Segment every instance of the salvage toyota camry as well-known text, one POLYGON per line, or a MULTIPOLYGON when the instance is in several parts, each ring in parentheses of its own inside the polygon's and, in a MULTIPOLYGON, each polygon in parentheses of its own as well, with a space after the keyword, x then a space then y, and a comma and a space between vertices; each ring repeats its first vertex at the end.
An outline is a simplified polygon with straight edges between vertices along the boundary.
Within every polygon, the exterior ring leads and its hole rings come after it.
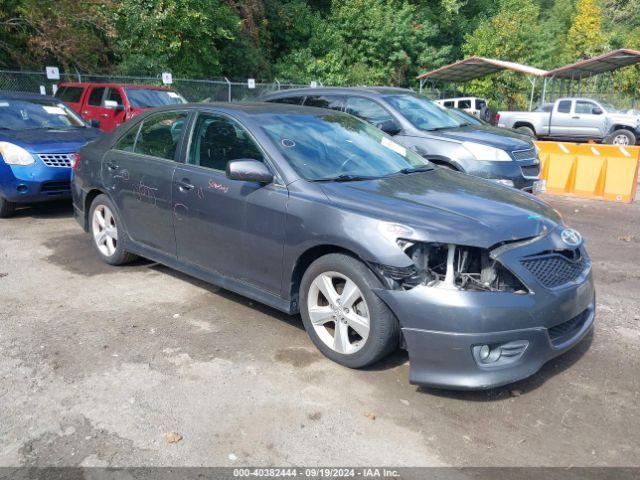
POLYGON ((476 177, 436 167, 397 143, 377 129, 347 114, 297 106, 268 104, 201 104, 173 106, 145 113, 82 150, 74 167, 73 194, 76 218, 91 235, 97 254, 109 264, 123 264, 141 255, 294 315, 300 313, 310 339, 325 356, 346 367, 367 367, 401 346, 409 351, 411 383, 458 389, 490 388, 531 376, 547 361, 576 345, 594 325, 595 295, 589 257, 579 233, 565 226, 557 211, 532 196, 476 177))

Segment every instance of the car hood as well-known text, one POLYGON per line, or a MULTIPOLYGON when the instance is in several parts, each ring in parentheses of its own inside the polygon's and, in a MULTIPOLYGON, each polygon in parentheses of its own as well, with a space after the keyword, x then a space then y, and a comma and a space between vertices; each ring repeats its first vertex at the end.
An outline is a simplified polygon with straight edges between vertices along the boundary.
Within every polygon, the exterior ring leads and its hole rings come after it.
POLYGON ((559 214, 547 204, 531 195, 472 176, 439 168, 432 171, 390 177, 365 181, 322 183, 322 189, 332 203, 342 209, 356 211, 367 216, 410 227, 414 230, 416 240, 450 243, 487 248, 505 242, 538 236, 554 229, 562 222, 559 214))
POLYGON ((93 128, 79 128, 71 130, 53 130, 39 129, 15 131, 0 131, 0 141, 10 142, 19 146, 32 153, 68 153, 75 152, 90 141, 95 139, 100 136, 100 131, 93 128))
POLYGON ((469 141, 482 144, 508 151, 523 150, 534 148, 531 140, 523 139, 522 135, 505 129, 491 126, 477 125, 470 125, 449 129, 445 129, 426 133, 461 142, 469 141))

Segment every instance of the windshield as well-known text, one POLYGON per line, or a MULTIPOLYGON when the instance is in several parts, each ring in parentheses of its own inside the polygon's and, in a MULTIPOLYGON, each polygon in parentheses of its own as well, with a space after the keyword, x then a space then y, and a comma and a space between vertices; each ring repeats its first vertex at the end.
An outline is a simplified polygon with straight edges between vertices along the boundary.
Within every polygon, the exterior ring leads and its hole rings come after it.
POLYGON ((260 116, 259 123, 279 151, 301 177, 311 181, 338 180, 355 180, 381 177, 401 173, 430 169, 429 163, 421 157, 398 144, 376 128, 356 118, 340 114, 311 115, 289 114, 266 114, 260 116))
POLYGON ((57 102, 45 99, 0 99, 0 129, 7 130, 53 129, 58 130, 65 130, 77 128, 87 128, 82 119, 62 103, 57 102))
POLYGON ((461 122, 452 114, 446 110, 439 107, 429 100, 423 97, 412 95, 405 94, 385 96, 385 100, 395 108, 413 124, 416 128, 427 131, 431 131, 449 128, 455 128, 461 126, 461 122))
POLYGON ((451 108, 453 109, 448 109, 448 113, 449 113, 458 118, 462 125, 482 125, 483 123, 481 120, 461 110, 451 108))
POLYGON ((601 106, 606 112, 613 113, 620 113, 620 111, 615 107, 609 103, 604 101, 599 101, 599 102, 601 106))
POLYGON ((132 107, 137 108, 146 108, 157 107, 167 105, 186 103, 186 100, 178 93, 171 91, 154 89, 132 88, 125 88, 125 92, 132 107))

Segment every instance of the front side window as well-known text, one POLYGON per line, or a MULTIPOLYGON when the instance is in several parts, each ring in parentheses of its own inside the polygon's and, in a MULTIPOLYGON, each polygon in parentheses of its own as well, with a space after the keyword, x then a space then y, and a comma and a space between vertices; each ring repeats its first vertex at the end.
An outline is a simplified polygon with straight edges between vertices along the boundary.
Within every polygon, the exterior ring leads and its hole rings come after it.
POLYGON ((454 106, 454 102, 452 101, 445 101, 444 104, 445 107, 449 108, 453 108, 454 106))
POLYGON ((186 100, 179 94, 173 91, 161 89, 135 88, 125 88, 124 91, 132 107, 137 108, 148 108, 169 105, 186 103, 186 100))
POLYGON ((377 103, 369 99, 358 97, 350 97, 347 99, 345 111, 350 114, 362 119, 378 127, 388 122, 392 122, 395 123, 395 120, 387 110, 377 103))
POLYGON ((119 106, 123 106, 123 102, 122 97, 118 89, 114 88, 109 88, 106 100, 115 101, 118 105, 119 106))
POLYGON ((471 100, 460 100, 458 103, 458 108, 461 109, 470 109, 471 107, 471 100))
POLYGON ((98 87, 100 88, 93 88, 91 92, 89 97, 88 104, 92 106, 101 106, 104 93, 106 89, 102 87, 98 87))
POLYGON ((560 113, 570 113, 571 109, 571 100, 563 100, 559 102, 557 110, 560 113))
POLYGON ((594 104, 595 103, 584 101, 576 101, 575 112, 575 113, 580 114, 593 114, 593 110, 598 107, 594 104))
POLYGON ((33 99, 8 99, 0 100, 0 128, 7 130, 33 130, 37 129, 64 130, 87 127, 81 118, 74 112, 61 102, 35 98, 33 99))
POLYGON ((245 129, 235 121, 226 117, 212 114, 200 114, 195 124, 189 150, 188 163, 194 165, 225 172, 228 161, 242 159, 251 159, 265 161, 261 151, 245 129))
POLYGON ((398 111, 417 128, 421 130, 430 131, 459 127, 462 123, 455 115, 444 109, 439 108, 435 103, 421 96, 409 94, 403 94, 399 95, 392 95, 385 97, 385 100, 398 111))
POLYGON ((308 96, 305 101, 303 105, 312 107, 325 108, 335 110, 342 111, 343 105, 343 98, 339 96, 331 95, 318 95, 314 96, 308 96))
POLYGON ((394 141, 373 126, 356 118, 338 113, 328 113, 319 115, 299 114, 262 114, 256 119, 283 157, 301 177, 311 181, 344 180, 366 178, 377 178, 400 173, 407 169, 430 169, 427 161, 394 141))
POLYGON ((145 119, 142 124, 136 140, 134 149, 135 153, 157 157, 170 160, 174 159, 187 116, 187 112, 166 112, 152 115, 145 119))

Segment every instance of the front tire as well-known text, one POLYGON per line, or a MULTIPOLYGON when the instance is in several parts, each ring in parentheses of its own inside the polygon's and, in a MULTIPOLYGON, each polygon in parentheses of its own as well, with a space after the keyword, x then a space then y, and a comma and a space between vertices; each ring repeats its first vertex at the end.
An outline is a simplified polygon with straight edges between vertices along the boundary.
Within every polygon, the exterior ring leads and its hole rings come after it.
POLYGON ((377 277, 361 262, 350 256, 342 254, 330 254, 320 258, 310 265, 302 279, 300 287, 300 309, 303 323, 308 334, 315 345, 326 357, 344 366, 351 368, 361 368, 372 364, 382 359, 399 346, 399 328, 397 320, 385 304, 378 298, 373 289, 383 287, 377 277))
POLYGON ((0 218, 6 218, 10 217, 14 214, 15 210, 15 203, 11 202, 0 196, 0 218))
POLYGON ((114 206, 110 199, 106 195, 102 194, 97 196, 91 204, 90 213, 90 230, 92 237, 94 246, 98 254, 103 261, 112 265, 123 265, 129 263, 137 258, 135 255, 124 250, 123 243, 121 239, 123 235, 122 228, 122 224, 114 206))
POLYGON ((620 129, 616 130, 610 135, 607 143, 615 145, 626 146, 632 146, 636 144, 636 138, 634 134, 628 130, 620 129))

